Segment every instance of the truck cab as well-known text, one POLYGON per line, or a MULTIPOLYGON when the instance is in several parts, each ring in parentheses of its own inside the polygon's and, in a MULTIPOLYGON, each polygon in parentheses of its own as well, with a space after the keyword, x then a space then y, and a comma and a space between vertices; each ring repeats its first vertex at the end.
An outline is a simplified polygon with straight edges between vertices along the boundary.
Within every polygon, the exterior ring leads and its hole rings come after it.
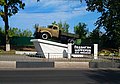
POLYGON ((59 36, 59 27, 55 25, 50 25, 46 28, 43 28, 39 27, 37 31, 39 33, 39 37, 46 40, 50 38, 54 37, 58 38, 59 36))
POLYGON ((57 37, 58 39, 59 35, 59 27, 55 25, 50 25, 47 27, 51 30, 48 30, 51 32, 52 36, 53 37, 57 37))

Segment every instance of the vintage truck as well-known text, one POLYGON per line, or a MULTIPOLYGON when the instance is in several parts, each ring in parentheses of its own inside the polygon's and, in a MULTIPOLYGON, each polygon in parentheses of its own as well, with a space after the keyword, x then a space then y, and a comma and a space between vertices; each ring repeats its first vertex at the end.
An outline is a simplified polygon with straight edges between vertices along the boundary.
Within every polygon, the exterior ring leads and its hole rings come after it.
POLYGON ((80 36, 75 34, 62 32, 57 25, 49 25, 47 28, 39 27, 36 28, 36 38, 38 39, 42 39, 46 40, 52 38, 56 38, 60 41, 66 43, 71 42, 72 44, 75 40, 76 39, 80 38, 78 37, 80 36))

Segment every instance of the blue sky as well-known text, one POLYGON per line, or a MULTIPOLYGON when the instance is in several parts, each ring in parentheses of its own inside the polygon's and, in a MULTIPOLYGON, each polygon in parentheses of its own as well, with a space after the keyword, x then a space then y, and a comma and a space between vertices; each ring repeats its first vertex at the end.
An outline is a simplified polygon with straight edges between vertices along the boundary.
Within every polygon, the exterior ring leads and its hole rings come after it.
MULTIPOLYGON (((63 22, 67 22, 70 26, 69 31, 72 32, 74 31, 74 26, 78 24, 80 22, 86 23, 87 25, 87 29, 88 27, 89 31, 91 31, 95 28, 94 24, 97 19, 99 16, 99 14, 95 12, 90 12, 86 11, 87 6, 86 6, 85 2, 81 3, 80 2, 79 0, 40 0, 40 2, 37 2, 37 0, 22 0, 24 1, 26 5, 24 10, 20 10, 17 14, 9 18, 9 23, 10 27, 14 27, 21 28, 22 30, 26 29, 30 30, 34 32, 34 27, 33 29, 34 24, 39 24, 41 26, 46 26, 50 24, 55 21, 58 22, 62 21, 63 22)), ((1 18, 0 19, 0 26, 3 27, 4 25, 4 24, 1 18)))

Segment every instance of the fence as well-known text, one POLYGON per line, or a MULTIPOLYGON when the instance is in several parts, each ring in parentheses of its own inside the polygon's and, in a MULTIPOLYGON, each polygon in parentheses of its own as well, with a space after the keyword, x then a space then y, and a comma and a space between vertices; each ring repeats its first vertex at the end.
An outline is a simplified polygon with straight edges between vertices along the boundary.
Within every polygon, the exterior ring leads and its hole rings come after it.
POLYGON ((11 45, 20 46, 26 46, 33 45, 33 43, 29 41, 34 38, 32 37, 13 37, 11 38, 10 39, 10 43, 11 45))
POLYGON ((78 55, 70 54, 71 58, 68 58, 68 54, 64 53, 66 54, 60 53, 44 53, 46 54, 32 55, 32 57, 36 57, 45 59, 49 61, 89 61, 93 60, 93 56, 91 55, 78 55))
MULTIPOLYGON (((35 37, 11 37, 9 38, 10 40, 10 44, 16 46, 26 46, 33 45, 33 43, 29 41, 35 37)), ((0 45, 5 45, 5 37, 1 36, 0 37, 0 45)))
POLYGON ((77 61, 84 62, 115 62, 119 63, 120 61, 120 57, 114 56, 98 56, 98 59, 94 59, 93 55, 77 55, 71 54, 71 58, 68 58, 67 54, 65 55, 64 55, 61 53, 44 53, 46 54, 42 54, 36 55, 38 54, 34 55, 33 54, 25 55, 0 55, 0 61, 47 61, 45 62, 50 61, 72 61, 79 62, 77 61))
POLYGON ((100 60, 104 62, 116 62, 120 63, 120 57, 118 56, 99 56, 98 60, 100 60))

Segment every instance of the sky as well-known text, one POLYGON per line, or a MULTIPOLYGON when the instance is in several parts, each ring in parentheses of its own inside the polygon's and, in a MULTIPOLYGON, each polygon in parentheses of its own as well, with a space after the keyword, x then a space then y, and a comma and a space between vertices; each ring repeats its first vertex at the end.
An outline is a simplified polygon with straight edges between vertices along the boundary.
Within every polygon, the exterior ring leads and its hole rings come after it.
MULTIPOLYGON (((61 21, 64 22, 68 23, 70 25, 69 32, 74 32, 74 26, 78 24, 79 22, 86 23, 87 25, 88 30, 91 31, 95 28, 95 26, 94 24, 99 16, 99 13, 95 12, 90 12, 86 11, 86 9, 87 7, 85 2, 84 1, 81 3, 80 4, 80 0, 40 0, 40 2, 37 2, 37 0, 22 0, 25 4, 25 8, 24 10, 20 9, 18 13, 15 15, 9 18, 9 24, 11 28, 14 27, 15 27, 19 28, 23 30, 27 29, 32 31, 33 33, 34 31, 34 26, 35 24, 39 24, 41 26, 45 26, 49 25, 53 22, 56 21, 57 23, 61 21)), ((1 16, 0 18, 0 27, 4 27, 4 21, 3 23, 1 16)))

